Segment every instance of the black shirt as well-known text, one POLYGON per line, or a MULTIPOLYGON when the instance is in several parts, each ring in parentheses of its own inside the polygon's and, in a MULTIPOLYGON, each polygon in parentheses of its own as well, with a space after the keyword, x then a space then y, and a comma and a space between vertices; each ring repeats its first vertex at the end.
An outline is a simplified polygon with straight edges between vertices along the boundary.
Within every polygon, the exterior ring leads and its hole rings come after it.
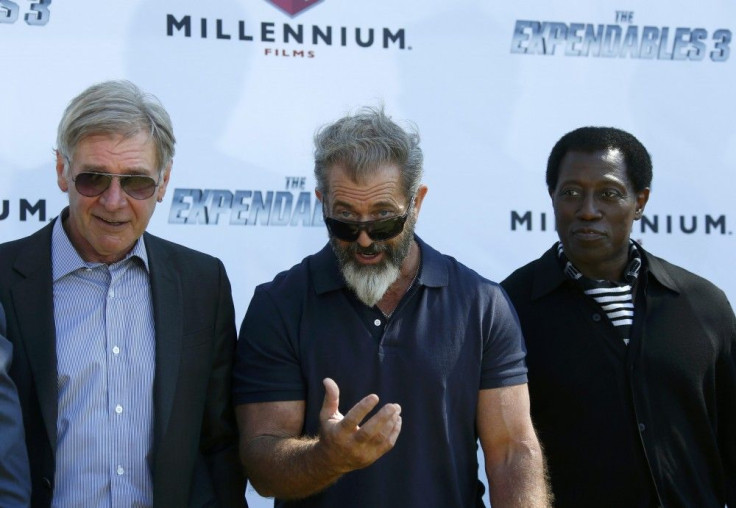
POLYGON ((629 347, 622 345, 612 324, 601 314, 601 308, 562 272, 552 248, 539 259, 523 267, 502 282, 518 312, 527 345, 532 417, 547 457, 557 507, 700 508, 736 506, 736 325, 734 314, 723 292, 706 280, 642 251, 644 263, 637 290, 635 316, 629 347))

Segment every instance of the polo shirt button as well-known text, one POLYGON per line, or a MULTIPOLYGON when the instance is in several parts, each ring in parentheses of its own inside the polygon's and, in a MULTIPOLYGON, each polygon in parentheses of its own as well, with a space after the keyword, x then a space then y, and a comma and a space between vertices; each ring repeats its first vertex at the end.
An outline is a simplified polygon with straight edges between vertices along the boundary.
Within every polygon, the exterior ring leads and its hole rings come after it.
POLYGON ((641 423, 639 423, 638 426, 640 432, 644 432, 646 428, 645 424, 641 423))
POLYGON ((381 325, 381 321, 379 319, 375 319, 374 321, 374 325, 378 327, 379 326, 381 325))
POLYGON ((601 315, 598 313, 594 313, 592 316, 593 321, 595 322, 599 322, 601 319, 601 315))

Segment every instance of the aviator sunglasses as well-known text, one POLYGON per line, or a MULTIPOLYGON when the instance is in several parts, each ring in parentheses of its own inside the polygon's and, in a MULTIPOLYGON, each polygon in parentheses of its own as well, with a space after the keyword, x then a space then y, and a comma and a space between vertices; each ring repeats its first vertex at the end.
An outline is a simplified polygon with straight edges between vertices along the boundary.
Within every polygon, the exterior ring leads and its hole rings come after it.
POLYGON ((118 178, 122 190, 129 196, 137 200, 142 200, 150 198, 154 193, 159 183, 151 177, 143 175, 124 175, 90 172, 81 172, 72 178, 76 189, 79 193, 87 197, 95 197, 100 195, 106 191, 110 186, 113 178, 118 178))
POLYGON ((357 240, 361 231, 365 231, 370 238, 375 241, 382 241, 390 239, 400 234, 403 230, 407 218, 413 207, 414 197, 412 197, 406 211, 403 215, 388 218, 369 221, 344 221, 323 215, 324 221, 330 233, 342 241, 353 242, 357 240))

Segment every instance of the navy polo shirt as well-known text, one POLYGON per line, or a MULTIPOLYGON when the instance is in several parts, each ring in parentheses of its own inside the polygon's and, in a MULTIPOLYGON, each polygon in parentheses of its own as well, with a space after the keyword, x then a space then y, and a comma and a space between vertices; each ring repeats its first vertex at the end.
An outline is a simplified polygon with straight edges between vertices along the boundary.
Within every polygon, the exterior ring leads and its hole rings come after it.
POLYGON ((345 413, 366 395, 375 393, 380 397, 379 407, 388 402, 401 404, 402 410, 402 429, 394 448, 369 467, 347 474, 321 493, 297 502, 276 501, 277 506, 425 507, 482 506, 483 485, 478 481, 476 411, 479 390, 526 383, 525 348, 516 314, 502 289, 450 257, 441 254, 416 237, 422 256, 422 268, 413 288, 403 298, 388 320, 375 308, 357 307, 351 291, 346 287, 335 256, 329 245, 271 281, 257 287, 241 328, 234 378, 234 399, 236 404, 304 399, 306 406, 304 435, 317 435, 319 428, 319 413, 324 395, 323 378, 331 377, 340 388, 340 411, 345 413))

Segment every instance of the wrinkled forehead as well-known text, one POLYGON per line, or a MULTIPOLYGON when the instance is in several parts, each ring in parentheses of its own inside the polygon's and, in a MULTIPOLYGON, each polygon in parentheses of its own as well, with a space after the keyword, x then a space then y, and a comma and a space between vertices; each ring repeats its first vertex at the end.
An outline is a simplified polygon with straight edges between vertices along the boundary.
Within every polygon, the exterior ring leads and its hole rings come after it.
POLYGON ((370 168, 358 170, 342 164, 337 164, 333 165, 329 168, 327 181, 328 185, 328 194, 331 195, 341 192, 361 192, 368 191, 372 189, 389 189, 391 193, 398 191, 403 193, 403 183, 401 171, 396 163, 385 163, 375 165, 370 168))

